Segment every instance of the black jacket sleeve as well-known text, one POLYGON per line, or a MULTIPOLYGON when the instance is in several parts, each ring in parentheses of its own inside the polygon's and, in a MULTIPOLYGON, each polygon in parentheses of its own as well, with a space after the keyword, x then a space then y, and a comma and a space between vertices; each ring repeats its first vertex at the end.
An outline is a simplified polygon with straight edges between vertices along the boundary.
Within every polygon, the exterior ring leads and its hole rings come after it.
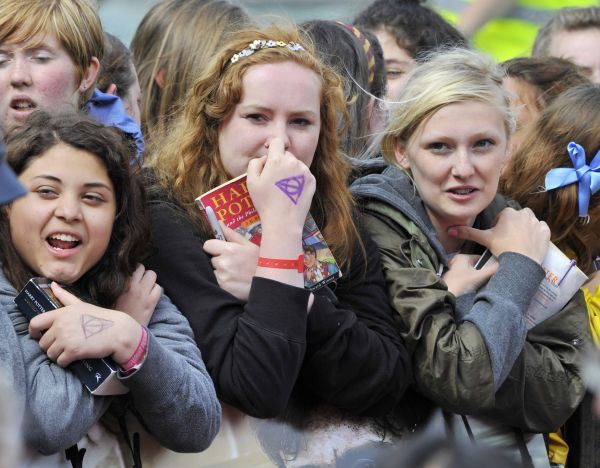
POLYGON ((302 387, 307 388, 325 402, 357 414, 376 416, 389 414, 399 402, 408 386, 413 382, 409 356, 403 341, 396 329, 393 313, 387 297, 386 286, 380 264, 378 249, 365 230, 360 229, 364 251, 357 245, 349 269, 347 267, 334 290, 339 302, 335 305, 323 296, 316 296, 308 318, 307 351, 301 375, 302 387))
POLYGON ((392 312, 388 302, 377 249, 366 233, 362 232, 364 251, 358 246, 350 264, 351 270, 346 269, 335 290, 337 302, 317 294, 307 317, 308 291, 259 277, 253 279, 248 302, 244 304, 218 286, 208 255, 202 250, 203 240, 182 210, 160 203, 151 206, 155 251, 147 266, 158 274, 158 281, 172 300, 189 320, 220 399, 255 417, 272 417, 284 411, 297 379, 320 400, 357 414, 379 415, 388 414, 396 405, 412 380, 407 351, 400 336, 396 331, 392 312))
POLYGON ((254 278, 248 301, 245 305, 220 287, 214 275, 209 256, 202 250, 203 240, 186 213, 173 205, 158 202, 150 205, 155 251, 145 265, 157 273, 159 283, 178 308, 189 320, 208 370, 215 384, 219 398, 256 417, 272 417, 284 410, 296 380, 305 354, 308 291, 264 278, 254 278))

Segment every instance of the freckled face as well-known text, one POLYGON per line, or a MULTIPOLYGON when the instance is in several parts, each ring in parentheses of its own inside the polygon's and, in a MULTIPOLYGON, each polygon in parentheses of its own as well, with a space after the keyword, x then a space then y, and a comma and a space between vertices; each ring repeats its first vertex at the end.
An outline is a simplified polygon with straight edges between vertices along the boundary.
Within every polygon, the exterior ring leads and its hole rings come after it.
POLYGON ((20 257, 37 275, 46 277, 64 284, 70 284, 78 280, 102 258, 109 244, 116 211, 116 199, 114 189, 105 167, 95 155, 61 143, 48 150, 36 159, 19 175, 19 180, 28 191, 27 195, 13 202, 9 209, 9 222, 12 241, 20 257))
POLYGON ((315 72, 294 62, 289 62, 254 65, 246 70, 242 80, 242 93, 241 100, 222 124, 219 131, 219 151, 222 162, 229 176, 234 177, 245 173, 250 160, 267 154, 266 144, 274 138, 280 138, 284 143, 285 149, 310 168, 318 143, 321 125, 320 115, 321 81, 315 72))
POLYGON ((53 34, 46 34, 40 44, 37 37, 18 44, 4 43, 0 44, 0 127, 7 129, 24 120, 37 108, 44 108, 53 112, 65 106, 77 107, 80 94, 80 83, 76 79, 76 67, 68 54, 53 34))
POLYGON ((399 144, 396 149, 396 157, 400 165, 410 172, 430 218, 438 233, 445 233, 448 227, 459 225, 471 225, 477 215, 487 207, 496 194, 500 174, 508 153, 508 139, 502 113, 499 108, 479 101, 466 101, 445 106, 434 113, 429 119, 424 121, 411 137, 405 149, 399 144))

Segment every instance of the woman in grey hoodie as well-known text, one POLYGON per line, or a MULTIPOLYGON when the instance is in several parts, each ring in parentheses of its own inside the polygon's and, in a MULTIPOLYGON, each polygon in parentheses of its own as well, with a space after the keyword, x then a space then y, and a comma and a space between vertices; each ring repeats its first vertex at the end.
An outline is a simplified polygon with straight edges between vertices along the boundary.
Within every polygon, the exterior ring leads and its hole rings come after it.
POLYGON ((12 329, 2 327, 3 339, 17 343, 9 357, 21 371, 14 379, 16 390, 24 402, 23 437, 28 450, 26 463, 67 464, 67 456, 75 466, 83 454, 77 449, 58 454, 77 443, 87 449, 86 466, 101 465, 114 457, 115 438, 97 423, 113 403, 132 409, 150 433, 170 450, 192 452, 204 450, 217 433, 220 421, 220 405, 187 321, 155 283, 155 276, 139 265, 145 253, 148 239, 144 194, 139 176, 130 165, 132 150, 118 130, 102 126, 76 114, 51 116, 39 110, 7 136, 7 160, 27 191, 26 195, 0 210, 0 305, 1 315, 12 320, 12 329), (127 397, 99 396, 88 391, 69 366, 74 362, 93 358, 111 358, 116 364, 116 377, 121 389, 110 394, 128 392, 127 397), (64 307, 33 316, 28 323, 24 311, 14 303, 15 296, 31 277, 45 277, 51 284, 52 293, 64 307), (142 292, 137 298, 127 294, 128 290, 142 292), (150 306, 143 295, 155 297, 150 306), (40 460, 40 453, 54 456, 40 460))

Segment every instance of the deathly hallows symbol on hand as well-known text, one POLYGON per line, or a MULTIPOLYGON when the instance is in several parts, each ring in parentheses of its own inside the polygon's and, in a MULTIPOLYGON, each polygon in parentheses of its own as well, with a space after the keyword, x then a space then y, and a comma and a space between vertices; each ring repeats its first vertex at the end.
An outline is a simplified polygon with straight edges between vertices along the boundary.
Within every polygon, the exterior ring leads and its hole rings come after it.
POLYGON ((84 314, 81 318, 81 322, 83 331, 86 338, 88 338, 103 331, 104 330, 112 327, 113 323, 112 321, 89 315, 84 314))
POLYGON ((283 179, 276 182, 276 186, 295 204, 297 203, 303 191, 304 186, 305 182, 305 176, 303 175, 296 176, 283 179))

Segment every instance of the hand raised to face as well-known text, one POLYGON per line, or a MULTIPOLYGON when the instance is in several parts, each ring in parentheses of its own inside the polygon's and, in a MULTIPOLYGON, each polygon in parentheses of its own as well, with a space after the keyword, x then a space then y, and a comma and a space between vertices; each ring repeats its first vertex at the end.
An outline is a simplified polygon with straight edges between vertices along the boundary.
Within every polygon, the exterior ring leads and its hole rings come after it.
POLYGON ((283 227, 289 230, 295 226, 301 230, 312 201, 316 185, 314 177, 307 166, 290 152, 285 150, 283 140, 274 137, 269 143, 268 153, 267 157, 252 160, 248 166, 248 188, 252 199, 260 216, 263 229, 273 226, 283 227))

